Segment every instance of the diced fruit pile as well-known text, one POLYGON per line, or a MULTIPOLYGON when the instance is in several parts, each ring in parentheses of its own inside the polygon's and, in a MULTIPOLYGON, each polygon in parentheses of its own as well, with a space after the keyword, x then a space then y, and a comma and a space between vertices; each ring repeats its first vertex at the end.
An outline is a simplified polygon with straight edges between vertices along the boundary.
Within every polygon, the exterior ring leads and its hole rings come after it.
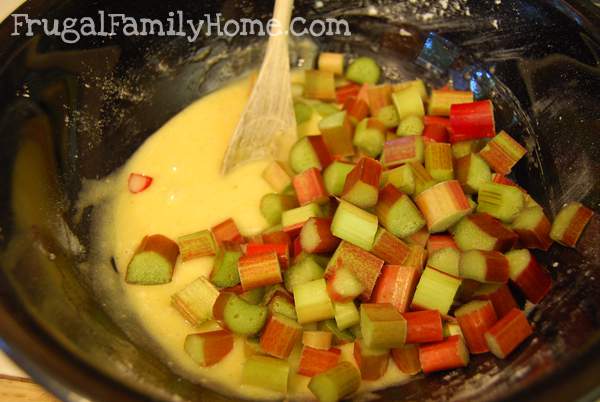
MULTIPOLYGON (((293 84, 299 125, 307 124, 318 115, 313 132, 301 137, 291 150, 289 160, 272 162, 262 174, 275 192, 263 197, 260 210, 271 227, 262 233, 244 238, 231 218, 211 229, 179 237, 176 242, 160 235, 145 236, 129 264, 126 279, 131 284, 153 285, 170 282, 179 253, 183 263, 194 258, 214 256, 214 267, 208 278, 200 277, 172 296, 173 305, 197 330, 186 337, 184 349, 201 367, 216 364, 233 349, 234 335, 245 338, 247 358, 243 368, 243 383, 285 393, 291 371, 311 378, 309 388, 320 401, 336 401, 358 390, 361 380, 375 381, 385 373, 390 360, 409 375, 465 367, 470 355, 490 352, 503 359, 532 333, 532 328, 508 286, 511 281, 531 303, 539 303, 551 288, 551 277, 528 249, 548 250, 553 240, 574 248, 593 212, 576 201, 566 205, 551 225, 541 206, 506 176, 527 151, 505 131, 496 132, 492 102, 485 100, 474 101, 472 93, 445 88, 428 91, 422 81, 378 84, 381 68, 371 58, 359 57, 343 73, 344 55, 322 53, 318 70, 303 71, 303 79, 293 84), (342 361, 339 345, 353 342, 354 361, 342 361), (298 362, 290 363, 288 359, 295 347, 302 347, 298 362)), ((152 182, 137 174, 132 193, 142 191, 152 182)))

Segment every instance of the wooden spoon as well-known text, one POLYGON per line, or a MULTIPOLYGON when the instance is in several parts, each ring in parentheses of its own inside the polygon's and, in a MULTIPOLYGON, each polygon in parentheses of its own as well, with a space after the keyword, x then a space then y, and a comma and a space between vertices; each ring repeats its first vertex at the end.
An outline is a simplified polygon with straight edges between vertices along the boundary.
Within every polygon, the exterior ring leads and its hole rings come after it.
POLYGON ((286 152, 296 138, 296 124, 291 91, 288 46, 288 34, 293 4, 293 0, 276 0, 273 13, 273 20, 279 22, 273 24, 268 42, 265 56, 251 95, 226 151, 222 166, 222 173, 226 174, 236 167, 247 162, 275 157, 281 160, 286 156, 286 152))

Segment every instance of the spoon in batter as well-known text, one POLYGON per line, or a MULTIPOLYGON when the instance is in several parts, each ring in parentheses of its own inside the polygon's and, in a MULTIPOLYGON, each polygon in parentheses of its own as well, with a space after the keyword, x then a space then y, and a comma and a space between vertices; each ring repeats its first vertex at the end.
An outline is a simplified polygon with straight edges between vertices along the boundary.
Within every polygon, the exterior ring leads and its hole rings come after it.
POLYGON ((296 138, 296 125, 291 92, 288 47, 288 34, 293 4, 293 0, 276 0, 273 13, 273 23, 265 29, 270 34, 264 59, 249 100, 226 150, 221 171, 225 175, 237 166, 251 161, 275 157, 284 160, 287 149, 296 138))

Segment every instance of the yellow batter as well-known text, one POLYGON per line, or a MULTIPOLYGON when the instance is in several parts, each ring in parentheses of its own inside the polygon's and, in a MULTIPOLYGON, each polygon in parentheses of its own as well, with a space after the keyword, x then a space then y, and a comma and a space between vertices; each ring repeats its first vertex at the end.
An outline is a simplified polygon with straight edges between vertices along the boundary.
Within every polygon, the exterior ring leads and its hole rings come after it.
MULTIPOLYGON (((105 260, 110 255, 114 256, 121 276, 121 281, 108 281, 108 286, 117 287, 125 305, 112 307, 127 310, 137 319, 161 350, 157 351, 175 371, 194 381, 203 383, 229 394, 256 399, 282 399, 282 395, 255 387, 240 384, 242 366, 244 359, 243 342, 237 338, 234 350, 221 362, 209 368, 198 367, 185 353, 183 347, 185 337, 194 330, 170 304, 171 296, 199 276, 209 274, 213 258, 208 257, 177 264, 171 284, 156 286, 142 286, 128 285, 122 279, 131 256, 142 238, 149 234, 160 234, 173 238, 210 227, 230 217, 235 220, 243 235, 256 234, 268 226, 259 212, 259 200, 266 193, 272 191, 260 175, 267 162, 259 162, 243 166, 224 178, 219 172, 223 155, 249 94, 249 80, 243 80, 203 98, 175 117, 144 143, 117 174, 101 183, 95 183, 87 187, 80 199, 81 206, 95 201, 101 194, 106 200, 94 218, 98 224, 97 253, 105 260), (128 191, 127 178, 132 171, 153 177, 153 184, 143 193, 132 194, 128 191)), ((362 382, 361 391, 381 388, 404 381, 405 377, 390 360, 388 372, 383 378, 375 382, 362 382)), ((312 399, 312 395, 307 388, 308 378, 291 373, 290 377, 288 399, 312 399)), ((352 344, 343 346, 343 358, 353 362, 352 344)), ((300 346, 291 355, 292 372, 297 367, 300 346)))

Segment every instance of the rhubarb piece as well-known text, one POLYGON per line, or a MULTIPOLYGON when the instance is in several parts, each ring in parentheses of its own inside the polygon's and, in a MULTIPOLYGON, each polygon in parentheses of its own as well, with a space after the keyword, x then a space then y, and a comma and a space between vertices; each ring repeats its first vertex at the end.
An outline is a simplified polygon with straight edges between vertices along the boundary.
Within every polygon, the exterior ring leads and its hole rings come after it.
POLYGON ((264 297, 265 293, 265 287, 257 287, 259 288, 254 288, 247 291, 243 291, 239 295, 240 298, 248 303, 253 305, 257 305, 261 303, 264 297))
POLYGON ((378 227, 378 220, 376 216, 361 209, 348 202, 341 200, 335 213, 331 226, 331 231, 334 236, 347 241, 366 250, 370 250, 378 227))
POLYGON ((368 380, 373 381, 382 377, 387 370, 389 362, 389 349, 370 347, 362 340, 357 340, 354 344, 354 357, 360 372, 362 380, 368 380))
POLYGON ((403 346, 405 342, 407 333, 407 322, 394 306, 388 303, 363 303, 360 307, 360 324, 364 345, 370 348, 383 349, 388 349, 403 346))
POLYGON ((407 164, 411 169, 413 176, 415 184, 415 188, 414 193, 415 196, 432 187, 437 183, 425 168, 420 162, 411 162, 407 164))
MULTIPOLYGON (((450 122, 449 118, 437 116, 428 115, 423 118, 425 126, 441 126, 447 129, 451 128, 450 127, 450 122)), ((446 142, 448 141, 444 141, 442 142, 446 142)))
POLYGON ((365 289, 363 285, 355 275, 347 268, 342 267, 335 270, 327 279, 327 289, 332 300, 339 302, 347 302, 352 300, 363 293, 365 289))
POLYGON ((293 289, 296 311, 298 318, 298 322, 302 324, 324 320, 335 317, 335 312, 332 303, 327 291, 327 286, 324 279, 316 279, 316 280, 296 285, 293 289))
POLYGON ((391 355, 394 362, 400 371, 408 375, 415 375, 421 371, 421 364, 419 358, 419 349, 418 345, 411 344, 407 344, 399 348, 395 348, 391 349, 391 355))
POLYGON ((325 350, 329 350, 331 347, 333 334, 329 331, 309 330, 311 331, 304 330, 302 338, 302 342, 304 346, 308 346, 312 349, 325 350))
POLYGON ((404 118, 400 121, 396 131, 396 135, 401 137, 404 136, 418 136, 422 135, 424 129, 424 125, 422 117, 411 115, 404 118))
POLYGON ((341 111, 324 118, 319 122, 319 129, 322 135, 324 141, 331 154, 341 156, 349 156, 354 153, 353 142, 352 143, 353 128, 346 111, 341 111))
POLYGON ((404 81, 399 83, 393 84, 393 91, 401 91, 408 88, 411 88, 417 91, 423 102, 428 102, 428 97, 427 90, 424 82, 420 79, 414 79, 416 80, 404 81))
POLYGON ((346 102, 348 98, 357 96, 362 87, 362 85, 355 83, 347 83, 336 88, 336 102, 342 105, 346 102))
POLYGON ((426 261, 427 257, 427 252, 424 247, 417 244, 412 244, 408 247, 410 247, 410 252, 403 265, 417 268, 421 272, 426 261))
POLYGON ((495 172, 505 175, 509 173, 514 165, 527 153, 527 150, 516 141, 508 134, 504 131, 500 131, 479 153, 479 154, 495 172))
POLYGON ((463 302, 471 301, 474 297, 475 292, 482 286, 482 283, 473 279, 463 278, 459 289, 457 293, 456 299, 463 302))
POLYGON ((284 231, 288 232, 297 230, 297 233, 299 233, 302 227, 307 220, 313 217, 317 217, 321 216, 321 210, 318 204, 314 203, 309 203, 309 204, 282 212, 281 220, 284 231))
POLYGON ((283 393, 287 392, 290 367, 287 361, 267 356, 255 355, 249 357, 244 364, 242 371, 242 383, 283 393))
POLYGON ((485 145, 485 140, 481 139, 473 140, 462 141, 456 142, 452 144, 452 151, 454 159, 459 159, 470 154, 474 153, 478 153, 485 145))
POLYGON ((272 315, 278 314, 286 317, 292 320, 296 321, 297 317, 294 304, 286 297, 281 295, 277 295, 272 297, 268 304, 269 313, 272 315))
POLYGON ((479 213, 467 216, 460 221, 453 229, 453 235, 456 242, 460 249, 465 251, 474 249, 485 250, 494 250, 502 252, 506 251, 512 248, 517 240, 518 236, 499 221, 486 213, 479 213))
POLYGON ((399 166, 402 164, 415 161, 422 162, 424 159, 424 144, 422 136, 409 136, 405 137, 401 137, 391 140, 385 142, 383 148, 381 159, 381 163, 387 168, 391 168, 399 166))
POLYGON ((467 278, 486 283, 506 283, 509 277, 509 266, 507 258, 501 253, 496 251, 470 250, 462 253, 460 258, 459 267, 460 277, 467 278))
POLYGON ((292 294, 285 289, 281 284, 275 284, 261 289, 265 290, 264 291, 262 300, 259 301, 261 305, 271 305, 274 300, 280 298, 291 303, 293 302, 293 298, 292 294))
POLYGON ((332 114, 339 112, 340 110, 336 105, 329 103, 325 103, 319 102, 312 105, 315 111, 322 117, 326 117, 332 114))
POLYGON ((290 188, 291 184, 291 177, 287 170, 282 162, 276 161, 272 161, 265 169, 262 174, 263 179, 272 187, 275 192, 281 193, 290 188))
POLYGON ((552 279, 549 273, 540 266, 534 256, 526 249, 514 250, 505 254, 509 265, 510 279, 518 286, 529 301, 535 304, 539 303, 548 292, 552 285, 552 279))
POLYGON ((491 172, 487 163, 477 154, 472 153, 455 160, 454 167, 456 173, 456 177, 463 187, 464 191, 469 194, 473 194, 478 192, 482 184, 491 181, 491 172))
POLYGON ((297 262, 284 272, 284 279, 285 287, 288 291, 293 292, 294 287, 298 285, 322 278, 325 270, 318 264, 315 261, 312 257, 307 257, 298 262, 297 262))
POLYGON ((277 255, 281 269, 283 270, 287 269, 289 262, 289 243, 266 243, 268 244, 253 243, 251 242, 246 245, 246 256, 249 257, 275 252, 277 255))
POLYGON ((260 211, 267 222, 271 225, 276 225, 281 223, 281 218, 282 212, 299 206, 296 197, 290 195, 273 193, 270 193, 263 196, 260 202, 260 211))
POLYGON ((268 307, 251 304, 234 294, 230 293, 223 297, 219 296, 219 300, 216 301, 213 309, 213 313, 216 319, 221 319, 218 317, 221 313, 216 310, 222 310, 222 315, 222 319, 228 329, 237 334, 242 335, 255 335, 263 328, 266 322, 268 314, 268 307))
POLYGON ((401 121, 405 118, 412 115, 419 117, 423 117, 425 113, 422 99, 419 90, 412 86, 393 92, 392 95, 392 100, 400 120, 401 121))
POLYGON ((339 75, 343 75, 344 69, 344 53, 320 52, 318 60, 318 66, 319 70, 324 71, 330 72, 339 75))
POLYGON ((531 335, 533 331, 524 313, 517 308, 513 308, 512 310, 494 324, 485 334, 485 339, 489 349, 496 357, 503 359, 513 351, 520 344, 531 335))
POLYGON ((156 234, 144 237, 137 248, 127 267, 126 282, 130 284, 145 285, 156 285, 168 283, 172 280, 173 273, 176 261, 179 254, 179 249, 177 243, 164 236, 156 234))
POLYGON ((512 222, 524 207, 524 196, 522 191, 517 187, 489 182, 481 184, 478 194, 478 201, 477 212, 485 212, 497 218, 506 223, 512 222))
POLYGON ((246 358, 257 355, 264 355, 264 353, 261 348, 260 345, 260 339, 258 338, 245 338, 243 339, 244 345, 244 355, 246 358))
POLYGON ((450 235, 442 234, 435 234, 428 237, 427 244, 427 250, 430 255, 440 249, 449 248, 453 248, 458 250, 458 247, 454 240, 450 235))
POLYGON ((446 126, 438 124, 426 124, 423 130, 422 134, 424 138, 440 143, 445 143, 449 141, 449 135, 446 126))
POLYGON ((240 279, 237 265, 238 261, 242 255, 242 253, 237 251, 232 251, 222 248, 221 247, 214 261, 212 270, 210 276, 210 281, 215 285, 223 288, 235 286, 240 283, 240 279))
POLYGON ((415 190, 415 179, 410 165, 404 165, 387 171, 387 179, 385 184, 392 184, 402 192, 410 195, 414 194, 415 190))
POLYGON ((334 75, 331 71, 311 70, 305 70, 305 77, 304 96, 307 98, 323 100, 335 100, 336 96, 335 88, 334 75))
POLYGON ((381 109, 389 105, 392 105, 391 97, 392 89, 391 85, 386 84, 375 86, 369 85, 367 89, 367 95, 370 112, 371 116, 377 116, 377 115, 381 109))
POLYGON ((359 57, 350 63, 346 72, 346 78, 354 82, 362 84, 376 84, 379 79, 381 72, 381 70, 376 61, 369 57, 359 57))
POLYGON ((449 116, 450 112, 451 105, 456 104, 469 103, 473 102, 473 93, 469 91, 460 91, 445 89, 438 90, 432 90, 428 106, 428 115, 449 116))
POLYGON ((392 185, 388 184, 380 191, 378 203, 375 208, 375 212, 382 225, 393 234, 399 237, 406 237, 416 232, 425 225, 425 220, 413 202, 407 195, 402 193, 392 185))
POLYGON ((417 285, 412 302, 412 308, 422 310, 438 310, 442 315, 447 315, 456 294, 461 283, 461 280, 431 268, 426 267, 423 272, 417 285))
POLYGON ((311 119, 313 113, 313 109, 308 105, 302 102, 294 102, 294 112, 297 125, 299 125, 308 121, 311 119))
POLYGON ((464 342, 464 338, 461 328, 460 330, 460 325, 456 322, 445 321, 443 327, 444 338, 448 338, 456 335, 460 337, 464 342))
POLYGON ((560 210, 553 223, 551 228, 550 235, 551 239, 567 247, 575 247, 576 244, 583 231, 593 215, 593 211, 577 202, 570 202, 560 210))
POLYGON ((323 204, 327 202, 329 198, 319 169, 313 167, 305 170, 301 173, 297 174, 293 179, 293 184, 299 204, 303 206, 312 203, 323 204))
POLYGON ((483 284, 474 292, 473 298, 477 300, 489 300, 492 304, 498 318, 505 316, 508 312, 514 308, 519 308, 509 288, 506 284, 483 284))
POLYGON ((354 136, 353 143, 359 150, 371 157, 375 158, 381 154, 384 145, 386 128, 384 124, 375 118, 363 118, 356 127, 354 136))
POLYGON ((334 302, 335 320, 337 325, 340 330, 344 330, 348 328, 352 327, 360 323, 360 315, 358 310, 354 302, 351 301, 347 302, 334 302))
POLYGON ((340 196, 343 191, 347 176, 353 169, 355 165, 351 164, 338 161, 334 162, 325 169, 323 176, 325 187, 328 193, 334 196, 340 196))
POLYGON ((379 185, 382 168, 381 164, 377 161, 371 158, 363 157, 358 162, 352 170, 347 176, 342 195, 343 199, 361 208, 369 208, 375 206, 378 199, 379 185))
POLYGON ((496 323, 497 317, 493 306, 491 302, 487 300, 474 300, 462 306, 455 311, 455 316, 463 334, 470 353, 475 354, 485 353, 489 350, 484 337, 485 332, 496 323))
POLYGON ((424 311, 410 312, 402 314, 407 324, 407 328, 406 343, 412 344, 417 343, 439 342, 443 340, 443 335, 442 318, 440 312, 436 310, 422 310, 424 311))
POLYGON ((332 220, 328 218, 310 218, 303 226, 300 235, 300 242, 303 250, 309 253, 326 253, 334 251, 339 244, 340 240, 331 233, 331 224, 332 220))
POLYGON ((281 270, 278 256, 276 252, 272 252, 265 254, 261 254, 241 257, 238 261, 238 269, 242 288, 246 291, 257 288, 282 282, 281 270))
POLYGON ((382 123, 383 123, 386 128, 393 128, 399 126, 399 118, 396 109, 394 105, 388 105, 379 109, 379 111, 373 116, 382 123))
POLYGON ((190 334, 186 336, 184 344, 184 350, 196 363, 203 367, 211 366, 222 360, 233 348, 233 336, 228 330, 216 330, 218 331, 190 334))
POLYGON ((427 266, 434 268, 439 271, 446 273, 453 276, 459 276, 459 270, 460 252, 455 248, 450 247, 446 247, 429 253, 429 256, 427 260, 427 266))
POLYGON ((441 181, 452 180, 454 177, 453 163, 450 143, 430 143, 426 145, 424 157, 425 161, 425 168, 435 181, 441 181))
POLYGON ((361 97, 362 89, 356 97, 351 97, 347 98, 342 108, 347 111, 347 115, 351 123, 355 126, 361 121, 365 119, 368 116, 369 110, 366 98, 361 97))
POLYGON ((293 171, 297 173, 301 173, 310 168, 323 169, 327 167, 332 161, 331 156, 322 136, 306 136, 299 139, 291 148, 289 157, 290 165, 293 171))
POLYGON ((211 230, 213 234, 215 239, 219 245, 228 244, 242 244, 244 241, 243 237, 240 233, 235 222, 232 218, 230 218, 212 227, 211 230))
POLYGON ((525 208, 520 212, 512 223, 511 228, 518 234, 520 242, 525 248, 532 248, 544 250, 548 250, 552 243, 550 236, 551 225, 542 208, 540 207, 528 207, 530 208, 525 208))
POLYGON ((262 349, 266 354, 283 359, 287 359, 295 345, 299 342, 302 336, 302 327, 294 320, 280 314, 273 314, 270 317, 260 338, 260 345, 262 349))
POLYGON ((426 220, 428 229, 432 233, 439 232, 443 232, 467 215, 471 210, 470 206, 460 184, 457 180, 452 180, 439 183, 416 196, 415 201, 426 220))
POLYGON ((148 188, 153 182, 153 178, 151 177, 136 173, 131 173, 128 178, 128 188, 130 192, 134 194, 142 192, 148 188))
POLYGON ((469 362, 469 352, 460 336, 454 335, 440 342, 419 346, 419 358, 422 369, 425 374, 437 371, 448 370, 467 366, 469 362))
POLYGON ((320 374, 336 366, 340 360, 341 350, 337 348, 332 348, 325 350, 316 349, 306 346, 304 346, 301 353, 299 366, 298 369, 298 374, 310 377, 320 374))
POLYGON ((173 294, 171 299, 173 307, 189 322, 195 326, 212 318, 213 307, 219 295, 219 291, 204 277, 199 277, 184 288, 173 294))
POLYGON ((387 264, 402 265, 406 260, 410 252, 410 247, 401 240, 382 227, 379 227, 375 236, 371 253, 385 261, 387 264))
POLYGON ((387 265, 382 268, 381 274, 374 289, 372 299, 373 303, 390 303, 401 313, 407 311, 420 276, 420 269, 415 267, 387 265))
POLYGON ((424 248, 427 244, 430 234, 425 226, 418 231, 402 239, 404 241, 411 246, 416 245, 424 248))
POLYGON ((484 100, 469 103, 455 104, 450 107, 450 122, 451 126, 450 139, 451 143, 482 138, 491 138, 495 136, 495 128, 493 104, 490 100, 484 100))
POLYGON ((215 255, 217 248, 212 233, 208 230, 205 230, 178 237, 177 242, 181 256, 183 262, 202 257, 215 255))
POLYGON ((384 262, 380 259, 360 248, 355 246, 348 242, 342 241, 331 258, 326 268, 325 277, 327 278, 340 270, 345 269, 349 270, 358 280, 363 288, 361 296, 364 300, 368 300, 371 296, 374 287, 384 262))
POLYGON ((355 341, 355 337, 350 330, 340 330, 337 325, 334 319, 330 319, 319 323, 319 329, 328 331, 332 333, 334 338, 334 344, 339 345, 355 341))
POLYGON ((350 362, 343 361, 333 368, 330 369, 313 377, 307 386, 310 390, 320 402, 337 402, 356 392, 360 386, 361 378, 359 370, 350 362))

